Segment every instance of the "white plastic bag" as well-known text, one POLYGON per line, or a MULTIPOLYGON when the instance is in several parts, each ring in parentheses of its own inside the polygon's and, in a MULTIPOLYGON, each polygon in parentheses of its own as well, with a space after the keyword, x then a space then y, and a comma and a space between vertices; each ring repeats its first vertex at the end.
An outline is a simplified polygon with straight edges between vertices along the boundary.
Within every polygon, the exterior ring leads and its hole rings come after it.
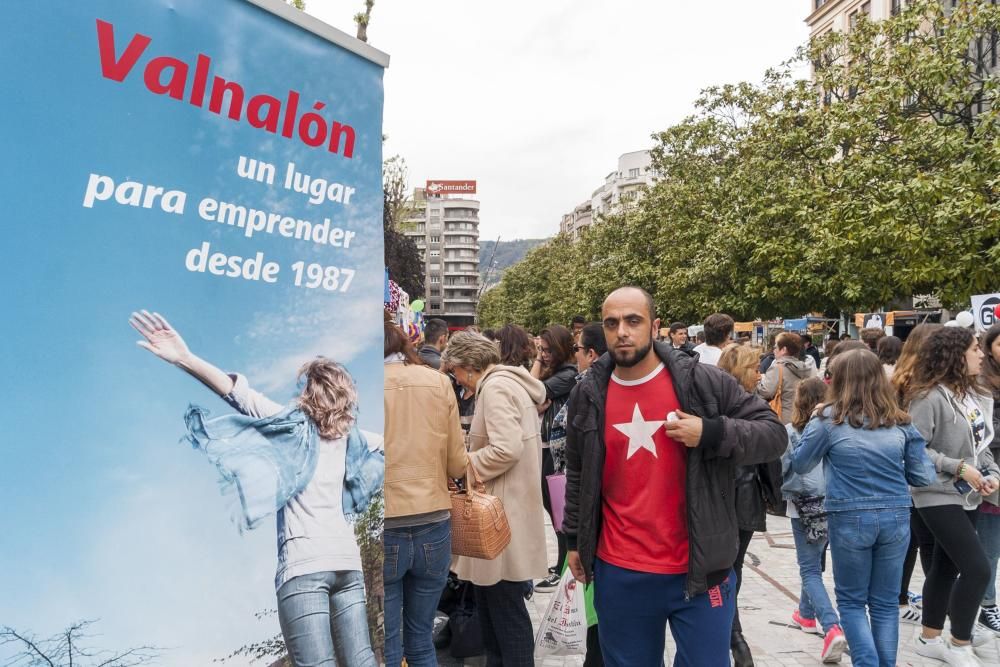
POLYGON ((567 568, 541 621, 535 640, 535 657, 554 656, 586 655, 587 628, 588 629, 583 585, 576 581, 569 568, 567 568))

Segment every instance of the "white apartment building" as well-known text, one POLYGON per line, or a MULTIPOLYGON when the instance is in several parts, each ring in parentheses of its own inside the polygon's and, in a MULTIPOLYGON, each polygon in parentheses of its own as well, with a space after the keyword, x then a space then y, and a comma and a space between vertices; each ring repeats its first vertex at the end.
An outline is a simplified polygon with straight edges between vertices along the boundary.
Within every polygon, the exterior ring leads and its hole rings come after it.
POLYGON ((463 327, 474 323, 479 294, 479 201, 455 195, 429 195, 424 188, 416 188, 408 204, 408 213, 403 230, 406 236, 413 239, 421 253, 425 268, 425 316, 444 319, 450 326, 463 327))
POLYGON ((638 201, 645 187, 652 186, 654 181, 650 151, 645 150, 626 153, 619 157, 617 169, 606 176, 604 184, 594 191, 589 199, 576 206, 572 211, 564 215, 560 224, 560 231, 571 235, 574 239, 578 238, 580 231, 597 221, 599 216, 609 214, 638 201))

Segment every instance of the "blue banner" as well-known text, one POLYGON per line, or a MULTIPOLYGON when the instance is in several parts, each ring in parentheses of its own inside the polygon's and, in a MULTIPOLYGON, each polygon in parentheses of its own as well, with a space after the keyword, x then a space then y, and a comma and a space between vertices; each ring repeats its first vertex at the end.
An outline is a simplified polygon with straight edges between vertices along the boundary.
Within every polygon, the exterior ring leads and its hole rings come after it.
MULTIPOLYGON (((87 619, 95 648, 115 651, 140 646, 157 646, 157 665, 207 665, 241 647, 277 636, 275 517, 241 534, 207 457, 186 441, 185 413, 191 403, 218 415, 236 414, 211 381, 226 382, 177 358, 178 340, 209 367, 245 377, 249 387, 279 404, 294 405, 308 379, 297 376, 302 365, 321 356, 344 365, 357 386, 357 424, 375 449, 382 432, 381 298, 384 287, 381 178, 383 65, 360 45, 348 49, 279 15, 244 0, 173 0, 58 2, 41 0, 10 7, 0 30, 4 103, 0 116, 4 218, 3 262, 2 449, 0 488, 5 524, 0 556, 0 624, 46 638, 87 619)), ((0 663, 18 646, 0 646, 0 663)))

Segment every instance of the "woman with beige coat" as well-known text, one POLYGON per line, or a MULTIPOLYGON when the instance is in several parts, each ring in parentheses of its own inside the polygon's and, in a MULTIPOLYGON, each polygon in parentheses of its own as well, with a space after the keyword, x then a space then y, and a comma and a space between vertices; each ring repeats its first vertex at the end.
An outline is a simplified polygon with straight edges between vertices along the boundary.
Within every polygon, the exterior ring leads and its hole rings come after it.
POLYGON ((385 484, 385 520, 384 531, 385 657, 387 667, 399 667, 405 654, 408 666, 420 667, 437 666, 432 636, 433 622, 438 602, 446 583, 451 556, 451 505, 447 478, 464 476, 468 460, 454 392, 447 376, 424 364, 401 329, 391 322, 385 322, 384 330, 385 484))
POLYGON ((470 430, 470 464, 485 483, 487 493, 501 499, 511 530, 511 542, 497 558, 489 560, 460 557, 453 568, 460 579, 471 581, 474 585, 488 666, 528 667, 533 665, 533 631, 524 596, 531 588, 532 580, 544 577, 547 571, 543 510, 540 485, 541 463, 540 424, 537 407, 546 400, 545 386, 521 367, 501 366, 497 346, 483 336, 469 332, 459 332, 452 337, 442 359, 442 366, 451 370, 459 383, 476 394, 476 407, 470 430))

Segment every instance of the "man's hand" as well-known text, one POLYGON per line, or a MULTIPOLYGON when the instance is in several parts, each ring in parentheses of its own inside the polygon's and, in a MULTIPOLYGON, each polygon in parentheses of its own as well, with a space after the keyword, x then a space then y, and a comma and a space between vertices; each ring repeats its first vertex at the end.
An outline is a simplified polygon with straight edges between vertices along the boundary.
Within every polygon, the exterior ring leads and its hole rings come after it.
POLYGON ((568 566, 574 577, 578 581, 583 584, 588 583, 585 571, 578 551, 568 551, 567 556, 568 566))
POLYGON ((690 448, 698 447, 703 431, 703 424, 701 418, 678 410, 674 412, 677 416, 677 420, 669 420, 665 422, 664 427, 668 436, 690 448))

